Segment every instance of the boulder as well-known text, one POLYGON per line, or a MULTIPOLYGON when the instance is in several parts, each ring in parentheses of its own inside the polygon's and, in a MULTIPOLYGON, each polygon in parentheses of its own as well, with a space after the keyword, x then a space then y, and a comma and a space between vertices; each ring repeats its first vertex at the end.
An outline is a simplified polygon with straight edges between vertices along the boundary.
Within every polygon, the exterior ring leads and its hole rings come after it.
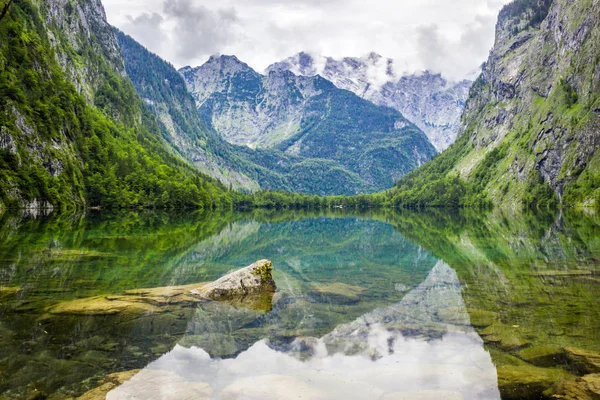
POLYGON ((267 293, 273 294, 276 290, 276 286, 272 276, 272 262, 268 260, 260 260, 246 267, 230 273, 215 281, 198 288, 198 291, 201 296, 210 299, 220 301, 251 295, 267 293))

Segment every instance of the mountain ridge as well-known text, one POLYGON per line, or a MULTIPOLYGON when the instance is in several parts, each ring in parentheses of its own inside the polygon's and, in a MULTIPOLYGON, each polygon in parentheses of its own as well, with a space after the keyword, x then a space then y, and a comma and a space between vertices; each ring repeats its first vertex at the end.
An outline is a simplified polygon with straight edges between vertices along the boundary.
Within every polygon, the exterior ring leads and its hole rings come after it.
POLYGON ((435 155, 435 150, 423 133, 396 110, 388 107, 378 106, 357 96, 352 92, 338 88, 332 83, 321 77, 298 76, 289 71, 272 71, 267 75, 260 74, 234 56, 213 56, 204 64, 196 68, 184 67, 180 71, 206 125, 216 131, 228 142, 253 148, 278 151, 289 157, 310 160, 312 174, 317 161, 323 166, 330 161, 338 163, 340 168, 345 169, 364 183, 351 192, 320 191, 316 194, 357 194, 361 192, 374 192, 391 187, 396 179, 423 163, 435 155))
POLYGON ((362 57, 345 57, 339 60, 331 57, 315 56, 305 52, 299 53, 267 67, 267 72, 288 70, 298 75, 309 76, 319 75, 330 81, 340 88, 351 91, 359 96, 376 104, 393 108, 399 111, 408 119, 425 132, 429 139, 439 152, 444 150, 455 140, 471 81, 465 79, 457 82, 446 80, 441 74, 424 71, 420 73, 406 73, 398 70, 394 60, 372 52, 362 57))

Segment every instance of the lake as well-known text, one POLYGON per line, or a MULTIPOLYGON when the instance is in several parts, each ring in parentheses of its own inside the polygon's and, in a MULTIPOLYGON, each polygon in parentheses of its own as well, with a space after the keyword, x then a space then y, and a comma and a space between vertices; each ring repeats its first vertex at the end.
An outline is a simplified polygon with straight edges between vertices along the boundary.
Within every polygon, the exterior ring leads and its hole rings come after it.
POLYGON ((600 394, 600 217, 588 212, 524 213, 434 210, 360 213, 267 212, 206 214, 191 213, 135 212, 43 216, 4 214, 0 222, 0 398, 13 399, 437 399, 481 399, 598 398, 600 394), (277 291, 267 304, 228 304, 197 299, 188 294, 194 285, 213 280, 265 257, 273 262, 277 291))

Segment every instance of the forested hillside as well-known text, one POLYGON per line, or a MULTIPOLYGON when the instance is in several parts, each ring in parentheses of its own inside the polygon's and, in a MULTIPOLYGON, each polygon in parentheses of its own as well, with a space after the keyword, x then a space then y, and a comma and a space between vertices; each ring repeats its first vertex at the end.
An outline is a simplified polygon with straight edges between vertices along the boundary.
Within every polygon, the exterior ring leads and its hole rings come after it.
POLYGON ((112 29, 106 22, 100 1, 46 0, 39 3, 28 0, 19 0, 12 3, 0 23, 0 186, 0 201, 3 207, 48 207, 52 208, 105 207, 212 207, 229 202, 227 191, 218 181, 199 173, 163 142, 156 120, 136 94, 130 82, 124 78, 123 65, 112 29))

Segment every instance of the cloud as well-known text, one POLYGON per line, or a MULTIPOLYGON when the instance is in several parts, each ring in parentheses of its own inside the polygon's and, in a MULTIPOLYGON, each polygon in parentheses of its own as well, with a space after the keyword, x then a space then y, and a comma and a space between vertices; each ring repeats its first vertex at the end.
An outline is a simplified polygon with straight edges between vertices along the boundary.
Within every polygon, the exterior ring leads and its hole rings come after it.
POLYGON ((456 79, 473 74, 485 59, 493 43, 496 18, 500 8, 510 0, 459 0, 452 2, 445 0, 373 0, 369 3, 362 0, 103 0, 110 21, 177 66, 200 65, 214 53, 234 54, 260 72, 270 64, 302 51, 334 57, 360 57, 372 51, 395 60, 396 67, 401 66, 404 72, 413 72, 428 69, 456 79))
POLYGON ((212 10, 202 5, 194 5, 191 0, 166 0, 163 7, 163 11, 167 20, 174 25, 172 45, 174 45, 176 61, 185 63, 186 60, 193 59, 201 55, 219 52, 228 43, 236 40, 236 34, 235 27, 239 22, 236 10, 232 7, 212 10))
POLYGON ((417 37, 418 55, 424 69, 430 70, 434 70, 440 67, 446 58, 446 52, 448 49, 448 43, 443 43, 446 41, 440 34, 438 26, 434 24, 430 25, 417 27, 417 37))
POLYGON ((152 51, 161 54, 162 46, 166 39, 166 36, 161 28, 164 18, 159 14, 155 12, 145 12, 135 17, 130 15, 126 16, 127 22, 120 28, 123 30, 143 45, 152 51))

